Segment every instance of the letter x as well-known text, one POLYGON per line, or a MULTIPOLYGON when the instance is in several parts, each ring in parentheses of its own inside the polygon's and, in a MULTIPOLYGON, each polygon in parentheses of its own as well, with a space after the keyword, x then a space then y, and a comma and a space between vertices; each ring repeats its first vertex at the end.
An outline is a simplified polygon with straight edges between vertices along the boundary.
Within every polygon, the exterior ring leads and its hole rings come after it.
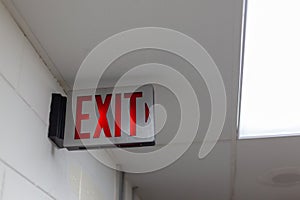
POLYGON ((93 138, 99 138, 102 128, 104 131, 104 133, 106 137, 112 137, 109 126, 107 118, 107 112, 111 101, 112 95, 113 94, 108 94, 105 99, 104 104, 102 101, 101 95, 96 95, 96 99, 99 115, 98 123, 97 124, 93 138))

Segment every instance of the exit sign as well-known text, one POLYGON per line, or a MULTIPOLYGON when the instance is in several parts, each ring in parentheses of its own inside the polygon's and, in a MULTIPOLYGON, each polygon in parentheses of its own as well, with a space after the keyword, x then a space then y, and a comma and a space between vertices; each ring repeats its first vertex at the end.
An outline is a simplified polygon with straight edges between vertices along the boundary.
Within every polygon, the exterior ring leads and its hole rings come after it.
POLYGON ((99 148, 116 146, 121 147, 132 147, 148 145, 154 145, 154 111, 153 107, 154 103, 154 91, 152 85, 146 85, 134 90, 132 87, 111 88, 97 89, 96 93, 91 90, 87 90, 73 91, 68 97, 66 113, 66 124, 64 132, 63 146, 71 150, 80 149, 99 148))

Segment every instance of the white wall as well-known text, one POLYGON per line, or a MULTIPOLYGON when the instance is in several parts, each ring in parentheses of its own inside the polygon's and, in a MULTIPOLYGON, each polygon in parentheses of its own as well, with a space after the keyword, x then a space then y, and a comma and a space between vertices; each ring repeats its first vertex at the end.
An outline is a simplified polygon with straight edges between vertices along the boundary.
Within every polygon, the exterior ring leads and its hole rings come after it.
POLYGON ((56 81, 52 76, 30 44, 19 29, 0 1, 0 200, 44 200, 48 199, 77 200, 75 199, 86 200, 99 199, 110 200, 115 198, 115 186, 116 172, 102 165, 91 157, 85 152, 70 152, 56 149, 47 137, 48 121, 50 98, 52 92, 62 92, 62 90, 56 81))
POLYGON ((124 186, 124 200, 131 200, 133 199, 132 194, 132 186, 130 182, 126 180, 125 179, 124 186))
POLYGON ((141 200, 141 198, 136 194, 134 194, 133 200, 141 200))
POLYGON ((124 200, 142 200, 136 193, 133 189, 133 185, 127 180, 125 180, 124 185, 124 200))

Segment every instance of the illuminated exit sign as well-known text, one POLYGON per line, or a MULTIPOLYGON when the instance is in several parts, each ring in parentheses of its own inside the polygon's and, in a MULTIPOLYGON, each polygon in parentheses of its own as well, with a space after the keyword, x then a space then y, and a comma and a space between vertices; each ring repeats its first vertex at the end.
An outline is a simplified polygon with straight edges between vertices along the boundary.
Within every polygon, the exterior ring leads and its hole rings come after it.
POLYGON ((153 108, 154 102, 154 91, 152 85, 148 85, 137 88, 128 87, 97 89, 96 91, 88 90, 73 91, 68 97, 66 112, 66 123, 64 131, 63 145, 62 146, 70 150, 96 148, 117 146, 120 147, 132 147, 148 145, 154 145, 154 112, 153 108))

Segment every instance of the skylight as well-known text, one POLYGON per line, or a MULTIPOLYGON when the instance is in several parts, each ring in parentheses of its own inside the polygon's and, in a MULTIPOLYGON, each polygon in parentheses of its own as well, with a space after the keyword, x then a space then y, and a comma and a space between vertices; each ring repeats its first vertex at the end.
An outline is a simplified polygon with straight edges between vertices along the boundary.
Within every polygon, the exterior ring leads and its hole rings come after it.
POLYGON ((248 0, 244 50, 243 75, 239 134, 240 138, 248 138, 275 137, 291 135, 300 135, 300 14, 299 10, 300 6, 300 1, 296 0, 248 0))

